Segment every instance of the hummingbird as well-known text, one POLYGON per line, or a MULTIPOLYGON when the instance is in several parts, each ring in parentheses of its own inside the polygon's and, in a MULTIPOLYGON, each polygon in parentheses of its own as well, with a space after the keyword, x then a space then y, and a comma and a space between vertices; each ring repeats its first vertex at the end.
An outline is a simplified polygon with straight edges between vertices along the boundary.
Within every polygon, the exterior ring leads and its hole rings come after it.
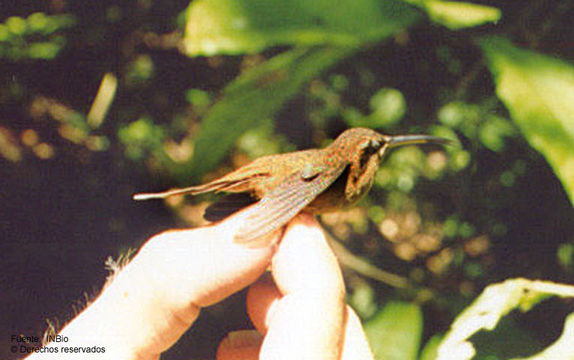
MULTIPOLYGON (((352 128, 343 132, 327 147, 320 149, 311 149, 282 154, 263 156, 213 181, 199 185, 156 193, 143 193, 133 195, 134 200, 160 199, 175 195, 188 194, 194 195, 210 192, 223 192, 247 196, 256 208, 245 221, 233 240, 238 243, 247 244, 285 225, 301 211, 315 215, 335 211, 353 206, 370 190, 381 160, 387 149, 404 145, 429 143, 447 144, 452 141, 443 138, 426 135, 386 135, 367 128, 352 128)), ((209 220, 221 218, 218 214, 217 202, 212 209, 208 208, 204 217, 209 220)), ((245 202, 234 200, 232 195, 229 201, 222 200, 223 207, 230 205, 239 211, 237 204, 245 202)))

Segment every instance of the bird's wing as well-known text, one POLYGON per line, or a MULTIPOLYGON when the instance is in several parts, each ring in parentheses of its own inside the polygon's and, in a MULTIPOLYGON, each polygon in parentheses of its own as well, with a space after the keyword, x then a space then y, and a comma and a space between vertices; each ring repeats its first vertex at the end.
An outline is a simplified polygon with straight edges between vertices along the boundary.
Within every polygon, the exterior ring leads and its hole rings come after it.
POLYGON ((307 167, 304 171, 297 171, 290 176, 281 184, 274 189, 265 194, 261 200, 256 204, 252 214, 246 220, 239 230, 235 237, 236 243, 248 243, 270 232, 283 226, 287 223, 333 183, 343 172, 347 165, 343 163, 341 166, 333 168, 317 169, 312 175, 307 167))

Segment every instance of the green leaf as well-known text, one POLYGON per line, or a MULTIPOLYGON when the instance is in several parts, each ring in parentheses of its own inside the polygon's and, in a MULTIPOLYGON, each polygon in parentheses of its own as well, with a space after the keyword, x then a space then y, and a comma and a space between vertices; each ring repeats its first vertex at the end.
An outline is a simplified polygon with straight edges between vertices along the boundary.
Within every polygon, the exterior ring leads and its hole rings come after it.
POLYGON ((514 309, 529 310, 537 303, 551 296, 574 297, 574 286, 553 283, 548 281, 533 281, 519 278, 488 286, 478 298, 458 316, 445 336, 438 349, 437 360, 452 359, 464 360, 472 358, 476 353, 474 346, 468 339, 473 335, 482 330, 494 330, 501 318, 514 309))
POLYGON ((438 347, 439 346, 442 339, 442 335, 433 335, 426 343, 422 350, 420 355, 419 360, 435 360, 437 355, 438 347))
POLYGON ((480 44, 487 59, 489 68, 495 78, 497 95, 507 107, 511 116, 531 146, 543 154, 561 181, 573 205, 574 202, 574 66, 558 59, 514 47, 508 40, 496 37, 489 37, 481 40, 480 44))
POLYGON ((421 309, 418 305, 404 302, 390 302, 384 306, 382 310, 372 319, 365 324, 365 330, 371 347, 377 360, 393 360, 391 359, 403 360, 416 359, 420 346, 423 321, 421 309))
POLYGON ((272 46, 283 45, 321 45, 356 46, 368 42, 378 41, 410 25, 419 18, 418 12, 409 5, 397 0, 343 0, 335 2, 329 1, 274 0, 195 0, 188 6, 184 41, 187 54, 191 56, 202 55, 254 53, 272 46))
POLYGON ((207 115, 202 121, 201 131, 195 140, 194 154, 192 166, 186 165, 186 173, 182 175, 182 179, 199 176, 212 169, 224 158, 239 136, 248 130, 262 124, 264 119, 273 115, 284 103, 298 92, 301 86, 320 74, 324 70, 354 51, 354 48, 320 47, 322 48, 295 49, 276 56, 265 63, 240 76, 226 87, 223 98, 212 107, 207 115))
POLYGON ((529 330, 522 326, 515 320, 513 316, 508 316, 501 319, 493 331, 482 331, 472 336, 471 340, 477 350, 477 354, 473 359, 481 360, 508 359, 527 356, 534 354, 542 350, 543 346, 529 330))
POLYGON ((526 358, 522 360, 550 360, 559 359, 570 360, 574 359, 574 313, 571 313, 566 319, 563 332, 558 340, 543 351, 531 357, 526 358))
POLYGON ((498 152, 504 148, 504 141, 506 137, 511 137, 517 133, 515 126, 509 120, 493 115, 489 115, 484 121, 479 128, 478 137, 482 145, 493 151, 498 152))
POLYGON ((482 25, 486 23, 496 22, 500 20, 502 14, 500 10, 493 7, 463 2, 453 1, 429 0, 422 1, 410 0, 409 2, 416 4, 418 3, 428 14, 431 20, 452 30, 456 30, 471 27, 482 25))

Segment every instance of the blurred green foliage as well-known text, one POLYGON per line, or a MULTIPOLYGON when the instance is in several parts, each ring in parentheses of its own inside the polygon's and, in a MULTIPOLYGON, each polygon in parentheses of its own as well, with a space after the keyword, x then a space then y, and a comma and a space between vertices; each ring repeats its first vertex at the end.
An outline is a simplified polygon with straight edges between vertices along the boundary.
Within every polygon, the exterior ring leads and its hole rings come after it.
POLYGON ((194 152, 197 154, 191 166, 187 163, 182 171, 184 179, 195 178, 210 170, 221 161, 240 135, 251 128, 262 126, 265 119, 277 112, 286 101, 295 95, 302 85, 306 83, 350 52, 348 49, 326 47, 306 50, 297 49, 278 55, 264 64, 256 67, 237 78, 224 89, 224 97, 212 107, 202 122, 201 131, 196 139, 194 152), (213 147, 213 138, 217 138, 218 146, 213 147))
POLYGON ((185 40, 185 47, 188 54, 193 55, 237 54, 258 52, 271 46, 284 45, 308 46, 313 45, 356 46, 366 42, 377 41, 414 22, 419 17, 414 9, 396 0, 383 1, 371 0, 363 0, 359 3, 352 0, 345 0, 334 3, 326 1, 299 1, 295 0, 273 1, 257 0, 253 1, 213 0, 202 0, 191 3, 187 11, 187 20, 185 40))
POLYGON ((418 356, 422 332, 423 321, 421 309, 416 305, 411 303, 391 302, 383 307, 371 320, 365 324, 365 330, 375 356, 377 359, 416 360, 418 356))
POLYGON ((66 38, 61 32, 75 24, 75 17, 68 15, 48 15, 41 12, 37 12, 32 14, 25 18, 16 16, 7 17, 0 25, 0 58, 6 58, 15 61, 23 59, 53 59, 62 49, 66 43, 66 38))
MULTIPOLYGON (((509 305, 489 318, 497 322, 525 304, 521 286, 498 287, 494 297, 490 284, 518 276, 569 282, 574 270, 574 59, 569 35, 571 2, 530 0, 516 3, 421 0, 302 1, 288 0, 224 0, 111 2, 101 5, 54 2, 42 9, 20 3, 0 19, 0 165, 14 176, 32 168, 49 177, 44 167, 65 166, 83 173, 91 185, 112 174, 120 186, 104 186, 121 190, 123 204, 133 192, 197 183, 213 178, 262 155, 325 146, 346 128, 360 126, 391 134, 426 133, 452 139, 451 147, 404 147, 387 152, 370 194, 353 210, 322 216, 327 230, 365 263, 397 274, 408 286, 395 288, 356 268, 346 269, 350 302, 364 322, 377 359, 435 359, 446 334, 447 344, 469 313, 480 311, 491 301, 509 305), (472 306, 463 309, 487 287, 472 306)), ((563 314, 530 311, 526 320, 502 322, 492 338, 471 337, 479 359, 505 358, 547 349, 549 354, 571 344, 571 316, 564 330, 557 325, 572 309, 572 300, 565 300, 563 314)), ((205 199, 171 199, 164 203, 176 220, 185 225, 200 225, 205 199)), ((115 211, 102 229, 112 232, 122 228, 130 235, 130 211, 115 211)), ((104 198, 71 183, 66 196, 104 198)), ((15 179, 12 187, 32 181, 23 177, 15 179)), ((478 320, 467 327, 485 325, 478 320)))
POLYGON ((146 157, 150 156, 150 153, 162 154, 161 146, 166 136, 165 131, 161 126, 153 124, 152 120, 148 117, 144 117, 122 127, 118 131, 118 139, 125 147, 125 153, 127 157, 133 160, 142 160, 146 157))

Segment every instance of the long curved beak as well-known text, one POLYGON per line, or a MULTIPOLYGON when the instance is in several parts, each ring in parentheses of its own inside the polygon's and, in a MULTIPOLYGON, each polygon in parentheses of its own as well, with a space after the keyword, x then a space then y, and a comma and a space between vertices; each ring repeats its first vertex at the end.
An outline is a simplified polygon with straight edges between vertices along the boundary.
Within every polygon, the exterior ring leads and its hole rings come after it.
POLYGON ((417 144, 422 144, 431 143, 443 145, 447 145, 452 144, 452 141, 448 139, 429 135, 398 135, 396 136, 389 136, 386 140, 387 147, 391 148, 399 146, 417 144))

